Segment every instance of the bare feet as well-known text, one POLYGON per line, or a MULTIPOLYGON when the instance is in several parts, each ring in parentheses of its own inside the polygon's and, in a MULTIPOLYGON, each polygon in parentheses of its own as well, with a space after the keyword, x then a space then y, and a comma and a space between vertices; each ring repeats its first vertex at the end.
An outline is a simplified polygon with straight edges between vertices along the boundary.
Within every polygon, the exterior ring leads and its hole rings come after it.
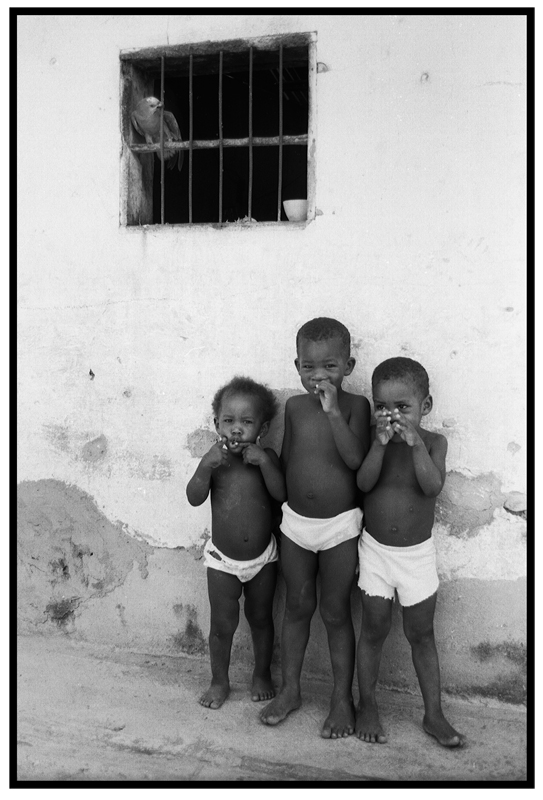
POLYGON ((253 681, 252 686, 251 699, 256 702, 259 701, 269 700, 275 696, 275 690, 270 676, 266 677, 266 678, 253 675, 253 681))
POLYGON ((288 714, 301 706, 301 698, 299 694, 292 694, 282 690, 263 710, 260 715, 260 719, 264 724, 275 725, 285 719, 288 714))
POLYGON ((462 747, 466 741, 466 737, 455 730, 448 722, 442 714, 430 718, 426 714, 423 719, 423 729, 430 735, 435 737, 442 746, 453 748, 458 747, 462 747))
POLYGON ((363 707, 359 704, 356 715, 355 732, 357 737, 362 740, 369 743, 387 743, 387 738, 381 725, 377 706, 367 706, 363 707))
POLYGON ((213 709, 217 709, 221 707, 228 696, 230 692, 230 687, 228 683, 214 683, 213 680, 209 688, 199 699, 199 703, 205 707, 213 709))
POLYGON ((321 733, 321 737, 330 739, 343 738, 352 735, 354 731, 355 713, 352 698, 343 698, 338 701, 331 700, 330 712, 324 723, 321 733))

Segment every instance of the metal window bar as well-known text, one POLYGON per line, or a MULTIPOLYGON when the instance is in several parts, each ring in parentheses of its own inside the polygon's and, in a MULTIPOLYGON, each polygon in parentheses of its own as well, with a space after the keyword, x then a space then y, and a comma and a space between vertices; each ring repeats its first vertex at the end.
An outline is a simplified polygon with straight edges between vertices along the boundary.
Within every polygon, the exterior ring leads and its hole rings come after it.
POLYGON ((164 56, 161 56, 161 82, 160 97, 161 105, 160 128, 160 148, 161 170, 161 224, 164 225, 165 214, 164 191, 164 177, 165 179, 164 170, 165 166, 164 159, 164 60, 165 62, 164 56))
MULTIPOLYGON (((160 144, 135 143, 130 145, 132 152, 137 154, 160 153, 160 144)), ((297 135, 283 135, 282 140, 283 146, 292 145, 307 145, 308 141, 308 134, 299 134, 297 135)), ((218 149, 221 143, 218 139, 214 140, 198 140, 194 139, 192 143, 193 150, 212 149, 218 149)), ((262 146, 278 146, 279 142, 279 136, 260 137, 253 136, 253 147, 262 146)), ((232 147, 236 148, 249 146, 249 137, 243 138, 223 138, 222 144, 223 148, 232 147)), ((190 144, 187 140, 180 142, 170 142, 168 148, 176 151, 183 150, 190 150, 190 144)))
POLYGON ((281 222, 281 205, 282 183, 283 140, 283 46, 281 43, 279 50, 279 155, 278 178, 278 190, 277 213, 277 221, 281 222))
MULTIPOLYGON (((278 190, 277 201, 277 221, 281 222, 282 200, 282 187, 283 145, 293 145, 308 144, 308 134, 283 135, 283 100, 284 96, 283 87, 284 72, 289 73, 288 69, 283 67, 283 44, 279 45, 278 89, 279 95, 279 137, 254 137, 253 132, 253 47, 249 47, 249 137, 229 140, 223 137, 223 50, 219 51, 219 140, 193 140, 193 117, 194 101, 193 78, 193 54, 189 53, 189 142, 173 143, 173 151, 189 149, 189 173, 188 177, 189 223, 193 223, 193 151, 197 149, 210 149, 219 148, 219 223, 222 223, 223 189, 223 147, 249 147, 249 180, 248 217, 252 218, 252 201, 254 176, 253 151, 254 146, 279 146, 278 190)), ((165 57, 161 55, 161 81, 160 98, 162 105, 160 127, 160 142, 155 145, 141 144, 131 144, 131 150, 136 153, 159 153, 161 160, 161 223, 164 224, 165 207, 164 192, 165 187, 164 172, 164 87, 165 57)))
POLYGON ((222 221, 223 184, 223 113, 222 103, 223 99, 222 94, 223 68, 223 52, 221 49, 219 59, 219 225, 222 221))
POLYGON ((193 173, 193 54, 191 53, 189 57, 189 167, 188 186, 189 218, 189 224, 192 224, 192 213, 193 173))
POLYGON ((250 46, 249 53, 249 118, 248 122, 249 142, 249 156, 248 197, 248 214, 249 222, 252 218, 252 202, 253 180, 253 48, 250 46))

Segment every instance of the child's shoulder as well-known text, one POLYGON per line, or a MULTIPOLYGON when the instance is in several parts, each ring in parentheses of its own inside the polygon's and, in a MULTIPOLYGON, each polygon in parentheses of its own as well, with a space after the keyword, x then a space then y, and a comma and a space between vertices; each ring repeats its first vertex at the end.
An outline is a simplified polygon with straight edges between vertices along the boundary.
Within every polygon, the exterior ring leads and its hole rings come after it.
POLYGON ((341 392, 353 402, 369 403, 368 398, 364 395, 347 391, 343 388, 341 392))
POLYGON ((360 394, 356 394, 342 390, 344 401, 352 407, 361 407, 366 409, 370 409, 370 406, 368 398, 360 394))
POLYGON ((308 393, 299 394, 293 395, 286 399, 285 408, 288 409, 296 408, 307 403, 311 401, 311 399, 308 393))
POLYGON ((425 429, 421 428, 420 431, 423 439, 429 449, 433 447, 446 448, 448 443, 446 437, 442 434, 425 429))

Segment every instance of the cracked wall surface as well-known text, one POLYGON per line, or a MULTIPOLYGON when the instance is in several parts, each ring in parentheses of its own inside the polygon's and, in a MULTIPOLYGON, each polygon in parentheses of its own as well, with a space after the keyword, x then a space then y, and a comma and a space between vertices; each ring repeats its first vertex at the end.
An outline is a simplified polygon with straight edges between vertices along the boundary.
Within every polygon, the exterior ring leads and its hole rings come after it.
POLYGON ((18 488, 17 505, 17 542, 19 615, 22 628, 54 620, 59 626, 72 622, 75 610, 93 598, 103 597, 123 584, 128 573, 135 568, 144 579, 148 573, 147 561, 152 549, 142 538, 138 540, 124 533, 120 524, 113 524, 100 512, 92 498, 78 488, 50 479, 37 482, 22 482, 18 488))

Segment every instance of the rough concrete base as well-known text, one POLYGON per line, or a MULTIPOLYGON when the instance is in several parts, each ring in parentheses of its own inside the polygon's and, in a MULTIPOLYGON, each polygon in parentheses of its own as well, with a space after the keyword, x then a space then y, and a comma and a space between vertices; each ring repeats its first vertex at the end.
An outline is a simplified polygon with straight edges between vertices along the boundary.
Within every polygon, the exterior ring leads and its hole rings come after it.
POLYGON ((131 781, 156 782, 267 782, 291 784, 305 782, 377 784, 384 782, 460 782, 462 787, 471 782, 526 782, 526 714, 524 709, 494 702, 485 704, 444 698, 444 711, 454 726, 468 736, 467 745, 460 750, 446 750, 421 729, 422 707, 421 698, 384 690, 379 691, 382 719, 390 741, 382 745, 364 743, 353 737, 337 740, 323 740, 319 734, 328 709, 330 685, 311 679, 303 680, 303 706, 277 727, 268 727, 259 722, 258 713, 265 704, 251 702, 249 691, 250 671, 238 665, 232 669, 232 695, 218 712, 201 707, 196 700, 209 683, 209 665, 201 658, 140 655, 114 649, 75 643, 68 636, 19 636, 18 669, 18 780, 22 789, 29 781, 63 781, 88 786, 89 781, 119 782, 122 789, 131 781))

